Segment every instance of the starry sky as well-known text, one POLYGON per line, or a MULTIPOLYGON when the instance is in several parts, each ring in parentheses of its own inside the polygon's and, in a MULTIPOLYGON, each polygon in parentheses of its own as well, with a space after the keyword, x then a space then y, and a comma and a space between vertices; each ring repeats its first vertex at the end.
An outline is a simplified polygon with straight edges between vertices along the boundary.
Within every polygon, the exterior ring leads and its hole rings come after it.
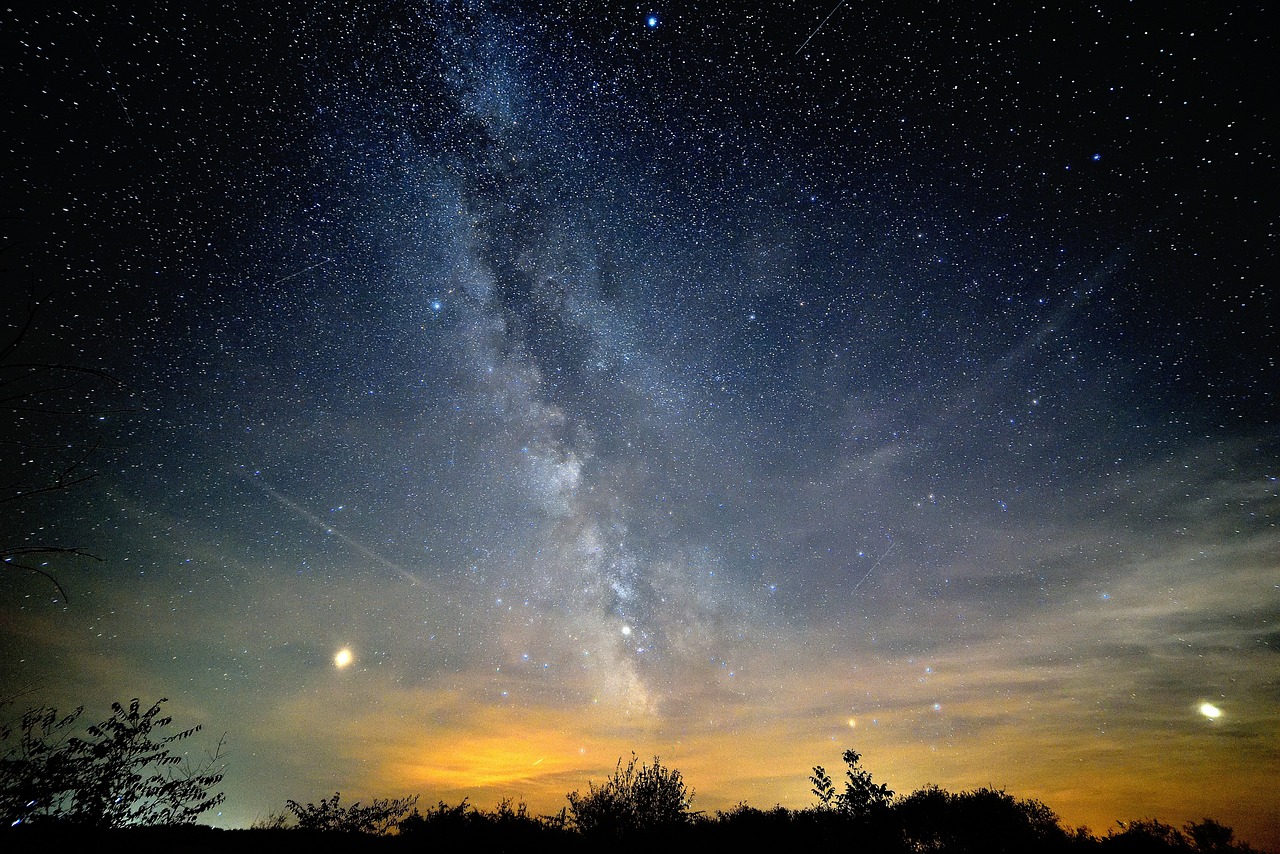
POLYGON ((11 708, 44 703, 102 714, 113 699, 168 697, 177 721, 227 735, 226 802, 211 823, 240 827, 293 799, 421 795, 488 806, 509 795, 547 813, 633 751, 682 770, 701 809, 810 804, 808 772, 852 747, 890 788, 1002 786, 1103 833, 1116 819, 1221 820, 1257 844, 1280 846, 1272 780, 1280 764, 1280 561, 1275 319, 1274 16, 1249 4, 899 3, 319 2, 16 4, 1 13, 4 323, 10 341, 37 296, 35 322, 11 362, 56 361, 105 371, 5 418, 4 496, 46 481, 89 450, 84 484, 4 503, 0 545, 80 547, 101 559, 51 556, 46 566, 66 591, 14 566, 0 575, 0 684, 11 708))

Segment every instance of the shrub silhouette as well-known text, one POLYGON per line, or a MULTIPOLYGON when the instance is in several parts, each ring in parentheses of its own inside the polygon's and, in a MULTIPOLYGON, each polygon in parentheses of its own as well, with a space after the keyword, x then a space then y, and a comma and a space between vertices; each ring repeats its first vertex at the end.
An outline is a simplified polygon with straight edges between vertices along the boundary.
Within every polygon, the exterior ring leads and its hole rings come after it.
POLYGON ((1039 801, 1018 799, 1001 790, 986 788, 953 794, 935 786, 927 786, 901 799, 893 807, 894 818, 910 848, 920 851, 984 852, 1061 851, 1070 847, 1071 836, 1063 829, 1055 813, 1039 801))
POLYGON ((322 799, 318 805, 310 803, 303 805, 293 800, 287 800, 286 805, 297 821, 296 827, 301 830, 382 835, 397 827, 415 805, 418 799, 417 795, 398 799, 375 799, 366 807, 357 802, 345 807, 340 804, 340 792, 336 792, 331 799, 322 799))
POLYGON ((586 795, 576 791, 567 795, 572 825, 584 834, 613 836, 617 837, 647 830, 668 829, 689 823, 694 815, 690 810, 693 792, 687 788, 679 771, 663 767, 656 755, 651 765, 638 764, 637 756, 633 756, 624 768, 619 758, 614 774, 601 785, 589 782, 586 795))
POLYGON ((474 826, 478 817, 478 810, 468 805, 466 798, 455 806, 450 806, 441 801, 423 815, 416 807, 398 823, 398 829, 401 835, 411 835, 431 833, 437 836, 461 837, 463 833, 474 826))
POLYGON ((1222 854, 1227 851, 1236 854, 1249 854, 1256 851, 1251 846, 1234 841, 1234 830, 1208 818, 1199 823, 1191 823, 1185 826, 1185 832, 1155 819, 1148 819, 1118 823, 1119 830, 1112 830, 1101 841, 1101 848, 1108 852, 1122 852, 1126 854, 1164 854, 1171 851, 1180 854, 1222 854))
POLYGON ((454 807, 441 802, 422 813, 416 809, 399 823, 399 833, 402 838, 436 848, 493 851, 563 851, 575 838, 567 828, 565 809, 553 816, 532 816, 525 803, 503 798, 492 812, 487 813, 468 805, 466 799, 454 807))
POLYGON ((163 737, 157 733, 172 723, 172 718, 160 715, 163 698, 144 711, 136 698, 126 707, 113 702, 111 717, 86 729, 86 739, 72 734, 84 707, 62 716, 52 707, 27 710, 17 727, 0 728, 0 741, 17 737, 0 761, 0 818, 6 826, 58 822, 96 828, 117 828, 129 826, 191 824, 203 813, 221 803, 225 795, 210 791, 222 781, 222 772, 215 769, 221 754, 222 742, 203 766, 193 767, 181 757, 170 755, 171 747, 200 731, 200 725, 163 737))
POLYGON ((778 805, 766 810, 740 803, 728 811, 717 811, 714 818, 700 823, 697 829, 703 846, 709 848, 715 843, 733 850, 796 850, 820 848, 832 843, 847 842, 846 827, 847 821, 829 808, 820 807, 816 810, 793 811, 778 805), (830 832, 825 839, 815 832, 825 825, 830 832))
POLYGON ((1185 832, 1195 851, 1205 854, 1216 854, 1216 852, 1242 852, 1242 854, 1251 854, 1254 850, 1250 846, 1235 841, 1233 829, 1208 818, 1198 823, 1190 823, 1185 826, 1185 832))

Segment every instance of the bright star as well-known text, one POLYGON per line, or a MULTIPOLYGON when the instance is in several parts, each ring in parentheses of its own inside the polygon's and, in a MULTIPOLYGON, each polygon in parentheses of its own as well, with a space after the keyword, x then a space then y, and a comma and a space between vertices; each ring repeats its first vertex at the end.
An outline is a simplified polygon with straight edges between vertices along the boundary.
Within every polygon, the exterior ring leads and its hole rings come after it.
POLYGON ((1200 705, 1199 710, 1201 714, 1210 719, 1216 719, 1222 716, 1222 710, 1211 703, 1205 702, 1200 705))
POLYGON ((352 663, 354 658, 353 654, 350 649, 344 647, 335 654, 333 661, 335 666, 340 669, 344 669, 352 663))
POLYGON ((660 25, 660 20, 657 15, 650 14, 646 20, 646 26, 650 29, 655 29, 660 25))

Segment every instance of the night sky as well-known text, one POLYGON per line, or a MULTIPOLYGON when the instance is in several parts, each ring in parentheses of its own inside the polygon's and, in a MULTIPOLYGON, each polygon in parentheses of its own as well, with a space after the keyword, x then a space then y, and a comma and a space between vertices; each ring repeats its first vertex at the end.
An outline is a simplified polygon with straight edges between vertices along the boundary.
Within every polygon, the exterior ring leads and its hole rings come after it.
POLYGON ((94 480, 3 504, 0 546, 77 546, 101 558, 52 557, 45 567, 66 590, 14 566, 0 574, 0 692, 17 710, 43 702, 101 717, 112 700, 167 698, 176 722, 227 736, 226 803, 208 822, 239 827, 293 800, 408 795, 490 807, 506 795, 547 813, 633 751, 682 770, 701 809, 811 804, 807 773, 853 747, 890 788, 1002 786, 1102 833, 1118 819, 1221 820, 1253 843, 1280 846, 1273 780, 1280 766, 1280 504, 1274 268, 1277 220, 1275 17, 1246 4, 839 3, 338 2, 176 3, 18 3, 0 18, 4 338, 14 337, 33 291, 41 304, 15 361, 61 361, 110 373, 5 415, 4 497, 46 480, 87 449, 94 480))

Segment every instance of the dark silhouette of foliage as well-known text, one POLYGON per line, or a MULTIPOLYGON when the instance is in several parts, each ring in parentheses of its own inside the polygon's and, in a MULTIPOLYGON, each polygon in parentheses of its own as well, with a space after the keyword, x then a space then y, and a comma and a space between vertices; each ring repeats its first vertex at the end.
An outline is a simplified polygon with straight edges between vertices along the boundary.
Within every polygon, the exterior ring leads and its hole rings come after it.
MULTIPOLYGON (((870 773, 860 767, 860 754, 850 748, 841 755, 847 766, 846 775, 845 790, 836 797, 837 808, 846 814, 858 818, 865 818, 888 807, 892 801, 894 793, 885 784, 875 784, 870 773)), ((815 767, 815 776, 819 769, 815 767)))
POLYGON ((1237 852, 1248 854, 1255 851, 1250 846, 1235 841, 1233 829, 1206 817, 1200 823, 1188 823, 1184 829, 1194 851, 1208 854, 1219 852, 1237 852))
POLYGON ((1122 852, 1126 854, 1164 854, 1169 851, 1178 854, 1224 854, 1229 851, 1238 854, 1250 854, 1256 850, 1246 844, 1235 841, 1233 829, 1206 818, 1201 822, 1188 824, 1181 830, 1155 819, 1147 819, 1128 822, 1118 822, 1118 830, 1114 829, 1101 841, 1101 848, 1108 852, 1122 852))
POLYGON ((273 811, 264 816, 259 816, 251 823, 249 829, 254 830, 268 830, 272 831, 289 829, 291 825, 290 821, 291 817, 288 811, 273 811))
POLYGON ((568 821, 567 810, 563 808, 552 816, 533 816, 529 814, 527 805, 523 801, 514 802, 509 798, 503 798, 497 805, 494 812, 486 816, 492 823, 500 827, 513 828, 545 828, 558 831, 567 830, 569 825, 568 821))
POLYGON ((1040 801, 1018 799, 1003 791, 986 788, 953 794, 936 786, 927 786, 901 799, 893 806, 894 820, 913 851, 980 852, 1064 851, 1068 849, 1071 837, 1062 827, 1057 816, 1040 801))
POLYGON ((1119 830, 1112 830, 1104 840, 1104 847, 1109 851, 1130 852, 1137 854, 1144 852, 1190 852, 1187 841, 1178 829, 1154 819, 1117 823, 1119 830))
POLYGON ((0 738, 7 742, 16 737, 0 761, 0 818, 6 826, 56 822, 94 828, 187 824, 222 802, 224 794, 211 792, 223 779, 216 767, 221 755, 222 741, 204 764, 194 768, 183 757, 170 754, 173 747, 201 730, 200 725, 164 737, 158 733, 172 723, 172 718, 160 714, 164 698, 144 710, 136 698, 126 707, 113 702, 111 717, 86 729, 84 738, 74 734, 74 726, 84 708, 63 716, 50 707, 28 710, 16 726, 0 729, 0 738))
POLYGON ((797 850, 847 842, 850 822, 829 807, 806 811, 793 811, 777 805, 767 811, 740 803, 729 811, 718 811, 713 818, 701 822, 698 828, 700 841, 704 841, 704 847, 711 848, 716 843, 736 850, 797 850))
POLYGON ((287 808, 296 818, 296 827, 301 830, 380 835, 388 833, 400 824, 414 807, 418 799, 417 795, 398 799, 376 799, 364 807, 358 802, 343 807, 340 802, 340 792, 336 792, 331 799, 323 799, 317 804, 310 803, 303 805, 293 800, 287 800, 287 808))
POLYGON ((569 829, 565 809, 552 816, 535 816, 530 814, 526 804, 505 799, 500 801, 493 812, 484 812, 463 802, 452 807, 442 802, 422 813, 416 809, 399 824, 399 835, 406 840, 418 841, 433 848, 496 851, 563 851, 579 837, 569 829))
POLYGON ((420 813, 416 807, 398 823, 398 830, 403 835, 431 835, 456 837, 476 823, 476 819, 484 816, 465 800, 454 806, 449 806, 442 801, 425 813, 420 813))
MULTIPOLYGON (((610 778, 567 795, 569 806, 550 816, 533 816, 525 803, 504 799, 488 813, 464 801, 418 810, 416 796, 343 805, 339 792, 317 804, 287 801, 287 810, 257 821, 250 830, 183 835, 200 827, 149 828, 146 836, 134 837, 147 850, 224 850, 232 848, 305 848, 311 851, 459 850, 529 854, 608 850, 739 851, 854 850, 875 854, 1099 854, 1259 854, 1235 839, 1232 829, 1209 819, 1179 829, 1153 819, 1122 823, 1100 840, 1085 829, 1067 830, 1047 805, 990 788, 953 793, 933 784, 898 798, 860 766, 861 755, 849 749, 842 754, 848 770, 843 793, 820 765, 809 778, 818 805, 797 811, 778 806, 761 810, 743 803, 710 816, 690 810, 693 795, 679 771, 664 767, 656 756, 651 764, 619 760, 610 778)), ((7 754, 3 780, 12 780, 19 769, 26 774, 23 793, 51 791, 41 781, 67 773, 78 742, 68 733, 80 710, 65 717, 45 708, 30 712, 19 729, 28 734, 7 754), (37 758, 30 765, 12 764, 17 754, 37 758)), ((118 824, 33 822, 34 811, 24 819, 27 829, 0 830, 0 850, 10 850, 12 840, 63 850, 101 844, 118 824)), ((155 728, 168 722, 157 718, 158 706, 144 713, 135 702, 129 711, 117 707, 116 725, 90 728, 105 738, 154 718, 155 728)), ((54 795, 31 800, 49 817, 51 802, 67 807, 72 801, 54 786, 54 795)), ((24 808, 12 785, 3 790, 5 810, 24 808)), ((164 821, 163 812, 151 812, 153 821, 164 821)))
POLYGON ((651 765, 639 764, 634 753, 625 768, 619 758, 614 774, 599 786, 589 781, 587 793, 572 792, 567 796, 572 825, 582 833, 617 837, 648 830, 667 829, 690 822, 694 815, 690 810, 693 792, 687 788, 679 771, 663 767, 656 756, 651 765))
MULTIPOLYGON (((662 847, 678 850, 840 850, 856 840, 856 849, 871 854, 995 854, 1021 852, 1061 854, 1107 850, 1185 854, 1245 854, 1253 849, 1233 842, 1232 830, 1209 820, 1181 831, 1158 822, 1135 822, 1099 841, 1085 829, 1067 830, 1047 805, 987 787, 953 794, 933 784, 896 799, 887 785, 876 783, 860 763, 861 755, 850 749, 841 754, 847 767, 844 792, 840 792, 821 765, 808 777, 819 803, 811 809, 791 810, 778 806, 763 811, 743 803, 710 816, 691 811, 692 794, 678 771, 664 767, 656 756, 651 765, 640 763, 634 754, 625 766, 619 759, 611 778, 566 795, 570 806, 554 816, 531 816, 525 804, 503 799, 491 813, 467 804, 440 804, 421 812, 415 808, 397 824, 398 836, 406 842, 443 850, 561 852, 605 844, 622 852, 662 847)), ((337 797, 315 809, 338 806, 337 797)), ((307 823, 315 829, 329 826, 322 823, 307 823)))
POLYGON ((810 790, 818 800, 820 809, 833 809, 835 795, 834 784, 824 767, 819 765, 813 767, 813 774, 808 778, 814 787, 810 790))

